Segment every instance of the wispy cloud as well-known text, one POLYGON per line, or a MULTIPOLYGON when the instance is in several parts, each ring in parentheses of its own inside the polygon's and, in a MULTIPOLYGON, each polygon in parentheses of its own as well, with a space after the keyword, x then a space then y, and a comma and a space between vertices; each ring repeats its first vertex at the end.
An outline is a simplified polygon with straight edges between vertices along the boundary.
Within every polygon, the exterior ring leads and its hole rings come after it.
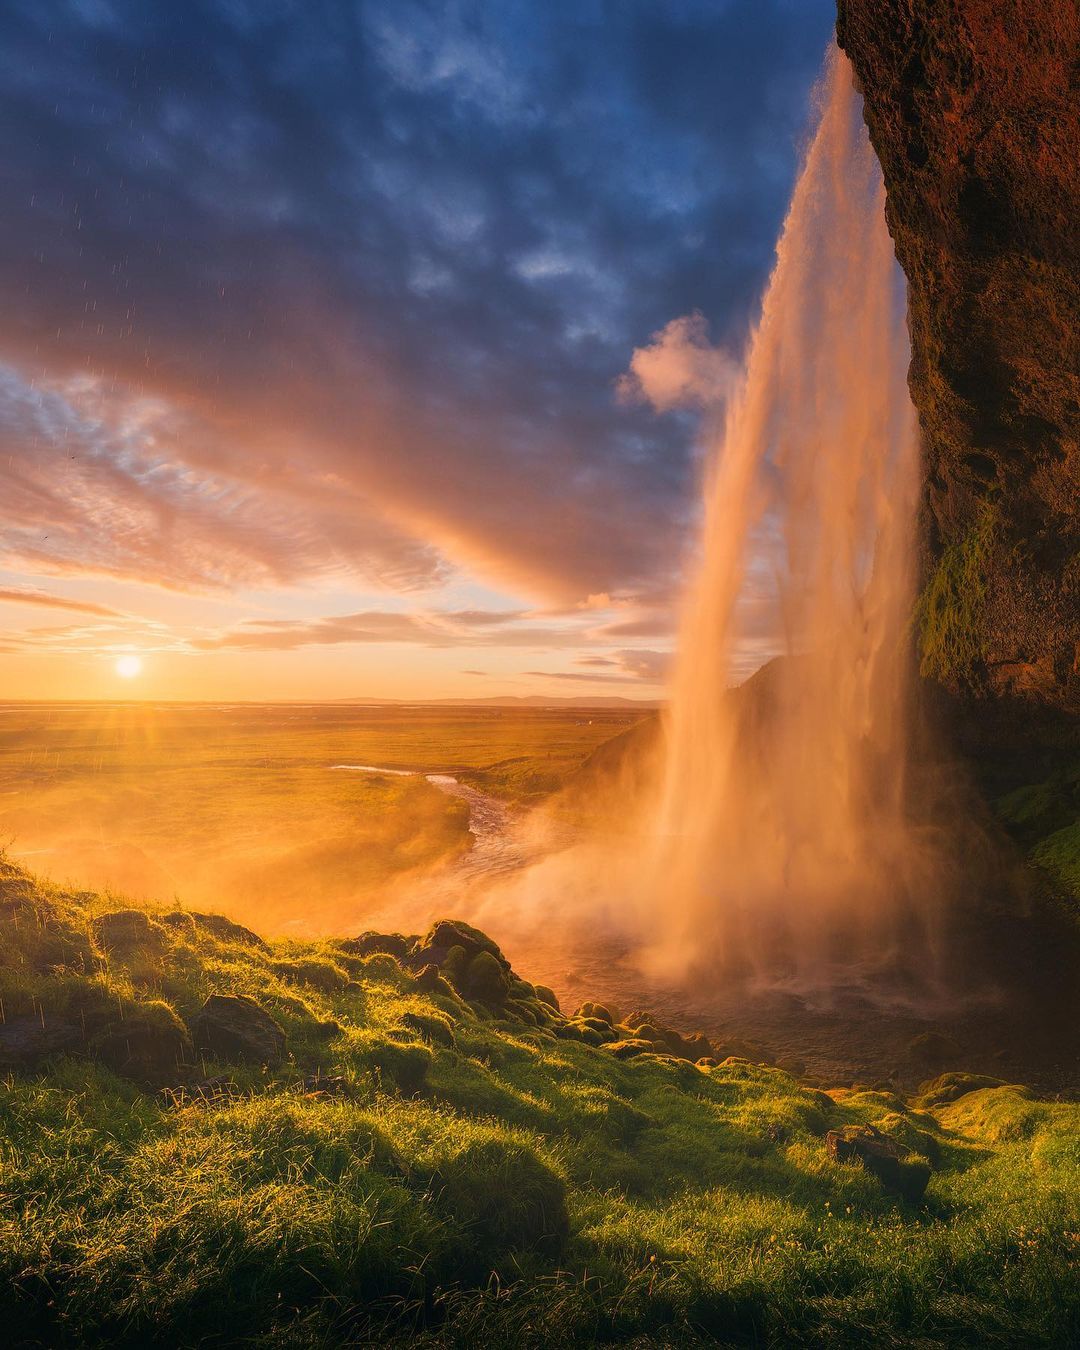
POLYGON ((0 602, 32 605, 49 608, 54 608, 101 617, 119 617, 118 611, 99 603, 79 600, 36 590, 0 587, 0 602))

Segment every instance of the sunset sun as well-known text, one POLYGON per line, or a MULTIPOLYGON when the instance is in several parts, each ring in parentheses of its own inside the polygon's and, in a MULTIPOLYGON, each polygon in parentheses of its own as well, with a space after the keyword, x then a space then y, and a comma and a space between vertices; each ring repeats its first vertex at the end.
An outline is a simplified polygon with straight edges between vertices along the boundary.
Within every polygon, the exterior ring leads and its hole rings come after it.
POLYGON ((142 672, 142 659, 134 654, 125 654, 116 659, 114 667, 116 674, 125 679, 131 679, 136 677, 142 672))

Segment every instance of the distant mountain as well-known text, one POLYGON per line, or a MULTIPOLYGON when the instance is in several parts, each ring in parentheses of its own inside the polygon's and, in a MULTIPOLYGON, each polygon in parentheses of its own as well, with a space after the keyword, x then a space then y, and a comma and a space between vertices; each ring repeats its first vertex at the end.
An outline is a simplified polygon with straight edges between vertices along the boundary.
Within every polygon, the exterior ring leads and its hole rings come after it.
POLYGON ((501 696, 466 698, 439 698, 433 699, 341 698, 327 701, 336 704, 359 704, 385 706, 421 706, 530 707, 623 708, 647 711, 661 706, 657 700, 639 699, 617 696, 552 697, 540 695, 519 696, 506 695, 501 696))

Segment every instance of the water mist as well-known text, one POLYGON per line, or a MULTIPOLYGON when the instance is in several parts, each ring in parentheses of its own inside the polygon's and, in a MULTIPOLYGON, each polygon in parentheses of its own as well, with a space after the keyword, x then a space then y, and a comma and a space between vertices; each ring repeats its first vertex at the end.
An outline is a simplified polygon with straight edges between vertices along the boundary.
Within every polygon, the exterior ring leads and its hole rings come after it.
POLYGON ((819 121, 798 179, 744 367, 712 435, 699 572, 688 589, 673 687, 667 751, 646 890, 652 916, 662 915, 662 936, 652 944, 653 965, 672 977, 731 975, 804 989, 879 978, 884 971, 915 977, 932 969, 936 942, 934 863, 905 814, 910 681, 908 652, 919 470, 915 420, 905 381, 908 353, 901 280, 886 227, 882 176, 866 133, 847 58, 834 49, 818 94, 819 121), (733 660, 750 611, 768 614, 782 657, 733 694, 733 660))

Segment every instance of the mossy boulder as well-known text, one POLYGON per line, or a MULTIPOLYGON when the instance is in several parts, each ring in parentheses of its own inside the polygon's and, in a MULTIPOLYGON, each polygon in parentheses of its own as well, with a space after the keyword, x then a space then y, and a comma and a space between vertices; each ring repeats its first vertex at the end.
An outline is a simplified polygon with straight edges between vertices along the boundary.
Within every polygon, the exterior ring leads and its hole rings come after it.
POLYGON ((195 1021, 194 1030, 194 1045, 197 1050, 213 1059, 276 1066, 284 1060, 286 1052, 286 1036, 281 1026, 255 999, 239 994, 212 994, 206 1000, 195 1021))
POLYGON ((240 946, 254 946, 266 952, 270 950, 269 945, 256 933, 222 914, 205 914, 200 910, 171 910, 169 914, 162 914, 162 923, 178 929, 188 929, 189 923, 193 923, 197 934, 214 938, 218 942, 235 942, 240 946))
POLYGON ((641 1039, 625 1039, 605 1043, 603 1048, 618 1059, 631 1059, 643 1054, 655 1052, 655 1047, 652 1042, 641 1039))
POLYGON ((922 1084, 919 1089, 920 1104, 924 1109, 951 1104, 966 1094, 986 1088, 993 1088, 1005 1086, 1004 1081, 993 1077, 957 1072, 949 1072, 940 1075, 922 1084))
POLYGON ((193 1043, 187 1028, 169 1004, 158 999, 144 1002, 122 1004, 109 1022, 95 1030, 88 1040, 88 1053, 120 1075, 144 1083, 158 1083, 174 1079, 193 1058, 193 1043))
POLYGON ((577 1019, 600 1020, 611 1026, 619 1020, 615 1014, 605 1005, 595 1002, 584 1002, 573 1015, 577 1019))
POLYGON ((389 955, 399 960, 404 959, 408 953, 410 945, 407 939, 401 934, 389 934, 367 931, 354 938, 342 940, 337 944, 343 952, 357 956, 367 956, 379 953, 389 955))
POLYGON ((950 1061, 954 1062, 960 1055, 960 1048, 955 1040, 946 1034, 933 1030, 918 1034, 908 1045, 908 1057, 913 1063, 928 1068, 940 1068, 950 1061))
POLYGON ((293 982, 307 985, 322 992, 330 993, 340 991, 346 988, 351 981, 347 972, 328 958, 313 956, 273 962, 271 968, 279 977, 293 982))
POLYGON ((370 1046, 363 1058, 376 1079, 379 1086, 385 1090, 396 1090, 406 1095, 414 1095, 424 1087, 433 1057, 432 1052, 428 1046, 415 1043, 403 1044, 389 1040, 377 1041, 370 1046))
POLYGON ((534 986, 536 997, 543 1003, 556 1012, 562 1012, 558 998, 552 989, 545 985, 538 984, 534 986))
POLYGON ((492 1006, 499 1006, 505 1004, 510 988, 510 979, 506 969, 492 953, 486 950, 479 950, 469 961, 462 978, 462 991, 468 998, 477 1000, 492 1006))
POLYGON ((151 954, 162 953, 168 946, 168 934, 166 928, 152 919, 145 911, 134 909, 125 909, 100 915, 92 921, 92 928, 96 941, 106 953, 122 958, 130 953, 141 952, 151 954))
POLYGON ((401 1024, 422 1039, 432 1044, 451 1049, 455 1043, 453 1024, 447 1016, 435 1013, 424 1013, 408 1011, 401 1016, 401 1024))
POLYGON ((912 1203, 921 1200, 930 1177, 930 1165, 898 1140, 871 1126, 852 1124, 828 1131, 825 1137, 826 1152, 837 1162, 859 1164, 878 1179, 884 1187, 912 1203))

